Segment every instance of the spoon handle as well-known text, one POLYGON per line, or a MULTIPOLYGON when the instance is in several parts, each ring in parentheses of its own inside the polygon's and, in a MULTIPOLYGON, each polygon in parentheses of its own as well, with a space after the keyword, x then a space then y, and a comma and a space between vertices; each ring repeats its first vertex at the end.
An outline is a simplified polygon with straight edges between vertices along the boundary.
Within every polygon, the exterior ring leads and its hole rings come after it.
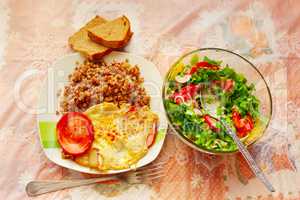
POLYGON ((251 168, 253 172, 261 181, 266 187, 270 192, 275 192, 275 190, 274 188, 265 175, 261 169, 260 169, 255 161, 249 152, 244 145, 237 136, 233 130, 229 127, 227 123, 221 120, 222 125, 226 128, 227 132, 233 139, 237 145, 239 150, 242 154, 251 168))

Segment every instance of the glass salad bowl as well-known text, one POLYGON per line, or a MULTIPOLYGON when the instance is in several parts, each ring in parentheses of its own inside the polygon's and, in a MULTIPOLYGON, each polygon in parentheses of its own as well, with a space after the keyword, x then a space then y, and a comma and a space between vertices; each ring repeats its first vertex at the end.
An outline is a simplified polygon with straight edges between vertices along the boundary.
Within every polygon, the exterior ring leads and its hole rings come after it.
POLYGON ((184 142, 195 149, 210 154, 224 154, 233 153, 238 151, 237 147, 230 136, 225 131, 218 119, 224 120, 230 125, 246 146, 254 143, 264 134, 269 124, 272 113, 272 100, 269 88, 263 76, 253 64, 243 57, 235 53, 228 50, 216 48, 203 48, 188 53, 178 59, 170 68, 165 78, 163 86, 163 97, 164 107, 170 126, 179 137, 184 142))

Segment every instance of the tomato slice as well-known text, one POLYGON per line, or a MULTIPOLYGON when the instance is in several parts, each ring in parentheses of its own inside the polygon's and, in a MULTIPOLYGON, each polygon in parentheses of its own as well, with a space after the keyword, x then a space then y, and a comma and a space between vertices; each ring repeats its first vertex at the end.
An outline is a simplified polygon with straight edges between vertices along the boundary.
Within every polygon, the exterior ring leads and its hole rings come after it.
POLYGON ((76 156, 84 153, 91 147, 94 137, 94 131, 92 123, 88 117, 82 113, 76 112, 71 112, 62 116, 58 123, 57 124, 56 129, 58 141, 64 151, 69 154, 76 156))
POLYGON ((193 96, 195 96, 199 87, 197 85, 193 84, 190 84, 182 88, 181 89, 179 92, 175 92, 172 97, 174 101, 178 104, 180 104, 187 101, 192 99, 193 96))
POLYGON ((216 127, 215 119, 214 119, 209 115, 207 114, 203 116, 205 123, 207 123, 210 129, 215 132, 219 132, 220 130, 220 129, 216 127))
POLYGON ((184 94, 191 94, 189 95, 193 96, 195 95, 198 88, 198 86, 194 84, 190 84, 186 86, 181 89, 181 93, 184 94))
POLYGON ((198 69, 202 68, 205 69, 215 70, 219 70, 219 66, 215 65, 213 65, 205 61, 201 61, 203 62, 199 62, 194 66, 192 67, 189 73, 190 74, 192 75, 193 74, 198 71, 198 69))
POLYGON ((237 111, 233 111, 232 114, 232 119, 235 127, 237 131, 237 135, 242 138, 243 137, 245 137, 254 127, 254 123, 252 118, 249 114, 243 118, 241 118, 241 116, 239 112, 237 111))
POLYGON ((215 80, 211 81, 212 85, 212 86, 216 86, 220 87, 226 92, 231 92, 233 90, 235 82, 231 79, 228 79, 224 80, 215 80))
POLYGON ((178 92, 176 92, 175 94, 174 92, 173 98, 176 103, 176 104, 180 104, 187 101, 191 99, 191 98, 192 97, 187 94, 182 94, 178 92))
POLYGON ((225 80, 222 86, 223 90, 227 92, 232 91, 232 90, 234 86, 234 81, 232 79, 229 79, 225 80))
POLYGON ((154 144, 158 130, 158 126, 156 121, 153 125, 153 128, 152 126, 151 131, 147 137, 146 142, 147 147, 149 148, 154 144))

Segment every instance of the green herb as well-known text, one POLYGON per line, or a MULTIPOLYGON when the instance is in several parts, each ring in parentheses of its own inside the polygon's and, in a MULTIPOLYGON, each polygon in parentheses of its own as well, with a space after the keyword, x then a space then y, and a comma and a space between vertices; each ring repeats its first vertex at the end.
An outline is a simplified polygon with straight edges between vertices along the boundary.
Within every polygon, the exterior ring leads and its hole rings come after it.
POLYGON ((199 62, 199 58, 198 54, 194 54, 191 58, 190 63, 192 66, 198 63, 199 62))
POLYGON ((213 60, 211 59, 206 56, 204 56, 203 61, 207 62, 212 65, 215 65, 220 66, 222 62, 223 61, 219 61, 213 60))

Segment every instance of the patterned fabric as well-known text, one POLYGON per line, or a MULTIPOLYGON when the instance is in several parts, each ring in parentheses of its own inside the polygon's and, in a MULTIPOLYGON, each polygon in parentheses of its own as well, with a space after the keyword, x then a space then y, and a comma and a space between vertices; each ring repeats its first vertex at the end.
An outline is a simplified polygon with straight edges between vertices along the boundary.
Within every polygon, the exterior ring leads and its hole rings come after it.
POLYGON ((0 199, 12 200, 19 199, 29 199, 25 193, 25 186, 28 181, 35 179, 59 179, 84 178, 88 176, 58 166, 48 160, 43 153, 39 141, 35 118, 39 109, 36 105, 40 87, 46 76, 48 67, 58 58, 71 52, 67 44, 67 37, 96 14, 112 19, 124 13, 131 20, 134 33, 132 40, 125 50, 148 58, 158 66, 162 76, 177 57, 188 51, 201 47, 218 47, 230 49, 241 54, 253 62, 266 78, 271 90, 273 101, 273 116, 271 124, 264 137, 250 149, 260 167, 265 171, 277 190, 275 194, 270 194, 253 175, 241 155, 219 156, 211 156, 197 152, 184 144, 170 132, 158 160, 166 160, 165 172, 168 176, 157 182, 132 186, 125 183, 87 186, 57 192, 40 196, 34 199, 66 200, 99 199, 125 200, 130 199, 171 199, 246 200, 250 199, 265 200, 300 200, 300 91, 299 87, 300 59, 300 1, 264 0, 260 1, 240 0, 191 0, 187 1, 171 0, 167 1, 157 0, 145 1, 131 0, 89 0, 85 1, 57 0, 45 1, 31 0, 15 1, 1 0, 0 5, 0 156, 0 199))

